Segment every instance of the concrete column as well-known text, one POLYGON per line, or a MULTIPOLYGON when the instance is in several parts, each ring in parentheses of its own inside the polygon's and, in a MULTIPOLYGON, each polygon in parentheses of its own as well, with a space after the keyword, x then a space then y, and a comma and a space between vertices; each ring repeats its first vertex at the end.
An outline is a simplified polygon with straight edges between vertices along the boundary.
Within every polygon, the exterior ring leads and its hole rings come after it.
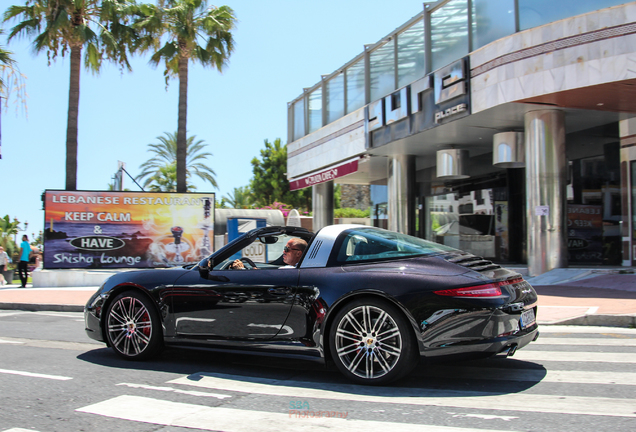
POLYGON ((313 220, 313 231, 316 232, 323 227, 334 224, 334 181, 329 181, 312 186, 312 198, 313 220))
POLYGON ((413 235, 415 230, 415 156, 409 155, 397 155, 389 158, 388 171, 388 228, 393 231, 413 235))
POLYGON ((526 181, 528 268, 529 276, 536 276, 556 268, 567 267, 567 201, 566 197, 567 171, 565 136, 564 113, 558 110, 540 110, 526 113, 525 117, 526 171, 526 181))

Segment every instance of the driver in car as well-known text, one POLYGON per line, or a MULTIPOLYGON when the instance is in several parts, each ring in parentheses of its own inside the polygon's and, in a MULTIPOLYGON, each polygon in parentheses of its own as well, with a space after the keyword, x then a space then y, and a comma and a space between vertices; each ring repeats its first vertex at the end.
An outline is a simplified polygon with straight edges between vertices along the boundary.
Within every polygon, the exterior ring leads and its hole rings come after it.
MULTIPOLYGON (((290 268, 296 268, 297 265, 304 252, 307 247, 307 242, 300 238, 292 238, 287 243, 283 250, 283 262, 288 265, 279 267, 283 269, 290 268)), ((237 259, 227 268, 231 269, 245 269, 244 263, 237 259)))

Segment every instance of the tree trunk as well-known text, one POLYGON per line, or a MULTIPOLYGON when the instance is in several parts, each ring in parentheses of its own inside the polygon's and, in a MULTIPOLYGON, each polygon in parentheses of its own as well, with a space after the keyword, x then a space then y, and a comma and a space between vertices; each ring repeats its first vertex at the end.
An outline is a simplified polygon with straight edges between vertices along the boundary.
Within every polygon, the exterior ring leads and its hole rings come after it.
POLYGON ((78 121, 80 82, 81 52, 82 48, 81 46, 71 46, 70 60, 70 74, 69 97, 67 124, 66 155, 66 190, 73 191, 77 189, 77 167, 78 145, 78 121))
POLYGON ((176 170, 177 184, 177 192, 182 193, 187 192, 186 164, 187 142, 187 130, 186 126, 187 120, 187 103, 188 71, 188 58, 184 57, 180 57, 179 62, 179 97, 177 143, 177 150, 176 154, 177 160, 176 170))

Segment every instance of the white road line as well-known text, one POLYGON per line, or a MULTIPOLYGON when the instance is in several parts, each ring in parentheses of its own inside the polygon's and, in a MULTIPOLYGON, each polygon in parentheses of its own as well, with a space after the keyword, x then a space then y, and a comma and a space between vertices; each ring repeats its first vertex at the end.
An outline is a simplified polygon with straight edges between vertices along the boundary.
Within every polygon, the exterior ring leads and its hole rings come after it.
MULTIPOLYGON (((133 396, 124 395, 106 401, 78 409, 75 411, 128 420, 167 426, 193 428, 209 431, 242 432, 252 432, 256 429, 260 432, 297 432, 323 430, 346 430, 350 432, 367 432, 371 430, 381 430, 389 432, 497 432, 491 429, 477 429, 403 423, 357 420, 327 416, 334 412, 322 411, 307 411, 316 417, 299 417, 292 413, 277 413, 234 409, 187 404, 133 396)), ((349 414, 341 411, 341 415, 349 414)))
POLYGON ((167 387, 150 386, 146 385, 139 384, 125 383, 121 383, 116 386, 126 386, 132 388, 139 388, 149 390, 172 392, 194 396, 211 397, 222 399, 231 398, 231 395, 226 395, 214 393, 195 391, 189 391, 167 387))
POLYGON ((540 351, 524 349, 517 351, 514 355, 514 359, 533 361, 549 361, 572 362, 594 362, 617 363, 636 363, 636 355, 633 353, 605 353, 583 352, 540 351))
POLYGON ((563 338, 547 337, 541 338, 541 337, 531 344, 533 345, 570 345, 581 346, 585 345, 594 346, 623 346, 636 347, 636 338, 581 338, 563 338))
POLYGON ((3 431, 1 432, 38 432, 32 429, 15 428, 11 428, 3 431))
POLYGON ((451 367, 439 366, 435 366, 430 368, 430 372, 420 375, 438 378, 495 380, 528 382, 541 382, 583 384, 636 385, 636 373, 572 371, 525 369, 489 368, 455 366, 451 367))
POLYGON ((541 334, 552 334, 556 333, 563 334, 600 334, 607 335, 626 334, 636 336, 636 329, 613 327, 589 326, 577 326, 555 325, 546 325, 538 327, 541 334))
MULTIPOLYGON (((57 291, 62 289, 64 292, 70 291, 83 291, 95 293, 99 289, 99 285, 94 287, 68 287, 58 288, 54 287, 44 288, 28 288, 29 292, 36 291, 57 291)), ((15 291, 24 292, 24 288, 5 288, 1 291, 15 291)))
POLYGON ((0 344, 23 344, 24 342, 19 341, 15 341, 7 340, 0 339, 0 344))
POLYGON ((42 316, 62 317, 67 318, 77 318, 83 316, 83 312, 54 312, 32 311, 21 311, 1 312, 0 310, 0 318, 17 315, 36 314, 42 316))
POLYGON ((412 405, 454 407, 480 409, 593 415, 606 416, 636 417, 636 400, 626 399, 529 394, 520 393, 500 394, 495 393, 412 388, 372 388, 348 384, 339 385, 297 381, 250 378, 248 382, 244 377, 221 374, 205 374, 201 373, 169 381, 168 384, 180 384, 211 389, 289 397, 318 398, 334 400, 345 400, 412 405))
POLYGON ((83 313, 81 312, 45 312, 37 311, 35 312, 29 312, 32 313, 36 313, 37 315, 44 316, 59 317, 70 318, 74 318, 83 317, 83 313))
POLYGON ((43 374, 12 370, 0 369, 0 373, 18 375, 25 376, 29 377, 42 378, 57 380, 70 380, 73 378, 69 377, 43 374))

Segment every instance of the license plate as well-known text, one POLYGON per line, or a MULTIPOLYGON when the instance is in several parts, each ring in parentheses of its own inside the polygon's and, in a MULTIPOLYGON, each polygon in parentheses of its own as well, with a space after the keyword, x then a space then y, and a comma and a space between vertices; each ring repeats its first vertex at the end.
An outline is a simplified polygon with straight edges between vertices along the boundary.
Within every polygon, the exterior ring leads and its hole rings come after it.
POLYGON ((524 329, 534 324, 535 322, 535 316, 534 311, 533 309, 530 309, 522 311, 520 321, 520 325, 522 329, 524 329))

